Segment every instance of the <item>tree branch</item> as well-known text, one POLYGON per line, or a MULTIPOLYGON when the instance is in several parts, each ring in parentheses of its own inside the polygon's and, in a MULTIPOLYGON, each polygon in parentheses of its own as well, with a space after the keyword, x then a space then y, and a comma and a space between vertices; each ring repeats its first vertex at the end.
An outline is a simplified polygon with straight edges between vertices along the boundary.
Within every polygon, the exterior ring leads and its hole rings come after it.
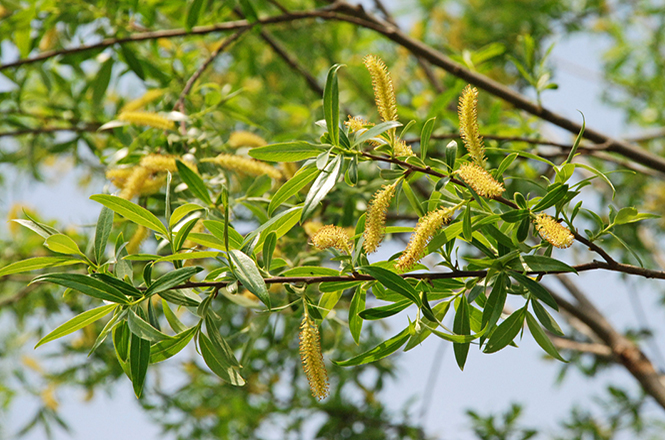
POLYGON ((28 135, 36 135, 53 133, 58 132, 93 132, 97 131, 101 124, 95 123, 88 123, 83 126, 61 127, 44 127, 32 129, 24 129, 7 132, 0 132, 0 137, 14 137, 28 135))

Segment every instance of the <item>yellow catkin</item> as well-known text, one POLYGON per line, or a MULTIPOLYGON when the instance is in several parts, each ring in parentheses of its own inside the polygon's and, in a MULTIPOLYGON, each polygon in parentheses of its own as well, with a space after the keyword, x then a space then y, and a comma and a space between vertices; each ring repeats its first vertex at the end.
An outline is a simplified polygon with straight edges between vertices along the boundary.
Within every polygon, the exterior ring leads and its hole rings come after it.
POLYGON ((136 111, 141 109, 148 104, 154 101, 163 96, 165 91, 162 89, 154 89, 146 91, 144 95, 125 104, 121 109, 121 113, 127 112, 131 112, 136 111))
POLYGON ((300 328, 300 353, 303 369, 308 380, 312 394, 316 399, 321 400, 328 396, 329 390, 328 375, 324 363, 321 349, 319 331, 315 322, 305 313, 302 320, 300 328))
POLYGON ((544 213, 539 213, 534 220, 535 227, 541 237, 554 246, 560 248, 567 248, 571 246, 574 240, 574 237, 570 230, 566 227, 557 222, 554 218, 544 213))
POLYGON ((118 119, 136 125, 152 127, 165 130, 175 130, 175 123, 159 114, 141 111, 125 111, 127 112, 122 112, 118 115, 118 119))
POLYGON ((308 237, 313 238, 313 237, 324 225, 319 221, 307 221, 302 225, 304 230, 308 237))
POLYGON ((455 172, 460 178, 472 188, 475 192, 484 197, 492 198, 499 197, 505 190, 503 184, 495 180, 490 173, 476 164, 470 163, 461 165, 459 170, 455 172))
POLYGON ((139 195, 148 195, 157 193, 158 191, 166 185, 166 176, 163 174, 159 175, 154 175, 145 180, 140 190, 139 195))
POLYGON ((386 186, 384 185, 381 190, 377 191, 370 202, 367 212, 365 227, 363 235, 364 239, 363 247, 368 254, 374 252, 378 247, 383 238, 385 227, 385 222, 386 212, 395 194, 395 184, 386 186))
POLYGON ((225 169, 245 174, 253 175, 257 176, 266 175, 274 179, 280 179, 282 176, 279 170, 263 162, 235 155, 225 154, 221 154, 213 158, 203 159, 203 162, 211 162, 225 169))
POLYGON ((55 395, 56 387, 54 384, 50 384, 41 392, 40 396, 44 405, 51 410, 55 411, 59 408, 59 403, 55 395))
POLYGON ((485 161, 483 139, 479 132, 477 112, 477 102, 478 90, 468 85, 463 91, 459 101, 458 111, 460 126, 460 134, 468 151, 475 163, 484 168, 485 161))
POLYGON ((176 156, 169 155, 155 154, 149 154, 141 158, 139 165, 147 169, 151 172, 164 172, 168 171, 173 173, 177 171, 176 162, 176 156))
POLYGON ((394 156, 398 157, 409 156, 413 156, 414 154, 410 146, 400 139, 395 140, 394 152, 394 156))
POLYGON ((349 237, 344 228, 332 225, 326 225, 317 231, 312 238, 312 243, 318 250, 323 250, 331 247, 349 254, 351 253, 349 243, 349 237))
POLYGON ((350 133, 353 133, 365 128, 368 126, 373 126, 374 124, 367 121, 358 116, 353 117, 349 114, 348 120, 343 123, 348 127, 350 133))
POLYGON ((134 171, 133 167, 126 168, 120 168, 110 169, 106 171, 106 178, 110 180, 116 187, 120 188, 124 188, 127 181, 134 171))
POLYGON ((135 196, 141 193, 144 183, 148 180, 152 173, 147 169, 141 166, 137 166, 132 168, 132 173, 127 179, 119 195, 122 199, 131 200, 135 196))
POLYGON ((142 243, 148 238, 150 231, 146 227, 139 225, 129 241, 126 247, 127 253, 131 254, 139 253, 138 252, 142 243))
POLYGON ((251 148, 265 146, 267 143, 263 138, 253 133, 246 131, 236 131, 230 134, 228 143, 230 147, 236 149, 242 147, 249 147, 251 148))
POLYGON ((383 121, 394 121, 398 120, 395 92, 391 77, 387 68, 381 59, 372 55, 367 55, 363 60, 366 67, 371 75, 377 108, 380 115, 383 121))
POLYGON ((431 212, 419 219, 418 223, 405 250, 396 262, 395 267, 402 272, 410 269, 421 260, 425 253, 425 248, 437 230, 444 224, 449 222, 456 208, 441 208, 431 212))

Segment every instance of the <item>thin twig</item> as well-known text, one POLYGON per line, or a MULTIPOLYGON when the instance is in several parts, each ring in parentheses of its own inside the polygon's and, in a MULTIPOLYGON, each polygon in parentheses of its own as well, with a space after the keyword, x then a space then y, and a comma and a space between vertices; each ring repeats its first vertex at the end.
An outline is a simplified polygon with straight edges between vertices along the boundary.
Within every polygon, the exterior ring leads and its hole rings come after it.
POLYGON ((559 350, 568 350, 577 352, 586 353, 605 358, 609 358, 612 359, 612 352, 611 348, 604 344, 598 343, 581 342, 562 337, 549 333, 548 334, 550 339, 559 350))
POLYGON ((0 132, 0 137, 15 137, 29 135, 34 135, 49 134, 59 132, 75 132, 79 133, 84 132, 96 132, 102 124, 94 123, 88 123, 83 126, 59 127, 44 127, 32 129, 24 129, 7 132, 0 132))

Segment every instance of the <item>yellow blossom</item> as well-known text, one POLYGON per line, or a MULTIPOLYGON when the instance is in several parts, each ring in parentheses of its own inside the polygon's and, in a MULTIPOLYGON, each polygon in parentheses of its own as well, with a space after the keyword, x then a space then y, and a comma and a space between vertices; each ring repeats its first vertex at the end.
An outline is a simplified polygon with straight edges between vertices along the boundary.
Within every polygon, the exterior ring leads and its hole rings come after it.
POLYGON ((539 213, 534 220, 535 227, 541 237, 554 246, 560 248, 567 248, 571 246, 574 240, 574 237, 570 230, 566 227, 557 222, 554 218, 544 213, 539 213))
POLYGON ((141 111, 125 111, 118 114, 118 119, 136 125, 147 126, 167 130, 175 130, 175 123, 172 121, 159 114, 141 111))
POLYGON ((266 145, 267 143, 263 138, 253 133, 246 131, 236 131, 231 134, 228 143, 231 148, 248 147, 252 148, 256 147, 260 147, 266 145))
POLYGON ((318 327, 305 311, 300 328, 300 353, 303 369, 308 380, 312 394, 316 399, 321 400, 328 396, 329 390, 328 375, 324 363, 322 354, 318 327))
POLYGON ((364 233, 363 232, 364 242, 363 247, 368 254, 374 252, 378 247, 383 238, 385 227, 385 222, 386 212, 395 194, 395 184, 384 186, 378 191, 375 194, 370 202, 367 212, 364 233))
POLYGON ((345 251, 348 255, 351 253, 349 245, 349 236, 343 228, 332 225, 327 225, 320 228, 312 238, 312 243, 318 250, 323 250, 331 247, 341 251, 345 251))
POLYGON ((410 269, 421 260, 424 255, 426 247, 429 242, 438 229, 444 224, 450 221, 451 217, 456 208, 442 208, 431 212, 419 219, 418 223, 405 250, 396 262, 395 267, 402 272, 410 269))
POLYGON ((211 162, 219 166, 228 170, 257 176, 266 175, 274 179, 280 179, 282 176, 278 169, 271 166, 266 163, 236 155, 225 154, 221 154, 215 157, 203 159, 204 162, 211 162))
POLYGON ((139 165, 147 169, 151 172, 164 172, 168 171, 173 173, 177 171, 176 160, 176 156, 169 155, 155 154, 149 154, 142 157, 139 165))
POLYGON ((381 59, 372 55, 367 55, 363 60, 366 67, 371 75, 377 108, 380 115, 383 121, 395 121, 398 119, 395 93, 391 77, 387 68, 381 59))
POLYGON ((129 241, 126 247, 126 249, 129 254, 133 254, 137 253, 140 249, 141 244, 149 237, 150 233, 149 229, 143 226, 139 225, 129 241))
POLYGON ((394 152, 394 156, 398 157, 407 156, 413 156, 414 154, 410 146, 400 139, 397 139, 395 142, 394 152))
POLYGON ((56 386, 50 383, 41 393, 41 397, 42 401, 46 407, 54 411, 58 410, 59 404, 56 398, 55 394, 56 386))
POLYGON ((151 174, 149 170, 141 166, 137 166, 132 168, 132 173, 127 179, 119 195, 123 199, 130 200, 136 195, 140 194, 144 184, 151 174))
POLYGON ((504 185, 494 179, 489 172, 477 165, 472 163, 468 163, 462 165, 455 173, 477 193, 484 197, 492 198, 499 197, 505 190, 504 185))
POLYGON ((459 105, 458 109, 460 126, 460 134, 468 150, 470 155, 479 166, 483 167, 485 162, 484 151, 484 147, 482 137, 479 132, 477 112, 477 102, 478 90, 468 85, 463 91, 459 101, 459 105))
POLYGON ((343 123, 348 127, 350 133, 353 133, 365 128, 368 126, 373 126, 374 124, 367 121, 358 116, 353 117, 349 114, 348 120, 343 123))
POLYGON ((140 109, 164 95, 165 90, 161 89, 153 89, 147 91, 144 95, 125 104, 121 109, 121 113, 128 112, 132 112, 140 109))

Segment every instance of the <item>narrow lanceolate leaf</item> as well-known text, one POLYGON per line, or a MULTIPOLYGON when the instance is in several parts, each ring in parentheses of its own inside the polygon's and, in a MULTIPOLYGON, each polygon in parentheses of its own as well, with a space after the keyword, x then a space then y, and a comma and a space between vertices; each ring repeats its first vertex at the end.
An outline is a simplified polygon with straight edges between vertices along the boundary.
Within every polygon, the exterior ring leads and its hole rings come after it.
POLYGON ((128 298, 120 291, 114 287, 107 284, 99 280, 82 274, 62 273, 54 273, 40 276, 34 279, 31 283, 38 282, 51 282, 80 292, 92 297, 117 303, 125 304, 129 303, 128 298))
POLYGON ((37 257, 15 262, 0 269, 0 277, 7 275, 26 272, 50 267, 54 267, 70 265, 83 263, 83 261, 74 257, 37 257))
POLYGON ((235 273, 242 285, 248 290, 255 295, 270 309, 271 307, 271 303, 270 296, 265 283, 254 261, 248 256, 239 250, 232 250, 228 253, 235 267, 235 273))
POLYGON ((56 234, 48 237, 44 243, 47 248, 52 251, 58 253, 65 254, 78 255, 82 255, 82 254, 78 246, 73 239, 63 234, 56 234))
POLYGON ((268 214, 272 215, 275 210, 291 197, 296 194, 319 175, 320 171, 314 166, 309 166, 299 169, 297 173, 283 185, 279 188, 271 200, 268 209, 268 214))
POLYGON ((349 327, 353 338, 357 345, 359 342, 360 333, 362 328, 363 320, 358 314, 365 309, 366 295, 366 290, 360 286, 356 291, 349 307, 349 327))
POLYGON ((332 189, 337 181, 343 165, 343 157, 339 155, 329 162, 325 169, 321 172, 312 185, 308 193, 305 201, 301 218, 301 223, 305 221, 316 209, 318 205, 332 189))
POLYGON ((383 268, 374 266, 364 266, 359 269, 371 276, 380 282, 385 287, 398 293, 407 298, 420 307, 422 306, 422 302, 414 287, 413 287, 404 279, 395 273, 383 268))
POLYGON ((198 273, 204 269, 201 267, 184 267, 169 272, 154 281, 146 291, 146 295, 149 295, 162 292, 173 288, 183 283, 197 273, 198 273))
POLYGON ((142 339, 154 342, 159 342, 171 339, 171 337, 158 330, 145 320, 138 316, 131 308, 128 313, 128 323, 130 331, 135 335, 142 339))
POLYGON ((159 342, 151 347, 150 360, 151 364, 157 363, 172 357, 184 349, 188 344, 196 333, 199 327, 195 326, 185 330, 177 334, 170 339, 159 342))
POLYGON ((172 214, 169 220, 169 224, 172 228, 174 226, 188 214, 194 211, 201 210, 205 207, 192 203, 188 203, 183 205, 182 205, 175 209, 172 214))
POLYGON ((263 259, 264 269, 269 272, 272 261, 272 257, 276 246, 276 234, 274 231, 269 233, 266 237, 264 242, 263 253, 263 259))
POLYGON ((556 348, 552 342, 547 335, 540 326, 534 317, 527 311, 526 314, 526 319, 529 330, 536 341, 543 350, 551 356, 563 362, 567 362, 558 352, 556 348))
POLYGON ((99 264, 103 258, 107 243, 112 229, 114 216, 113 211, 103 205, 97 221, 94 242, 94 247, 95 261, 99 264))
MULTIPOLYGON (((453 327, 454 332, 459 335, 470 335, 470 330, 469 307, 466 296, 462 293, 459 305, 456 311, 453 327)), ((467 357, 470 346, 470 342, 464 343, 453 343, 454 352, 457 363, 460 369, 463 370, 467 357)))
POLYGON ((487 325, 491 329, 497 322, 501 315, 507 297, 507 293, 504 273, 500 273, 495 280, 492 290, 485 304, 482 317, 482 328, 487 325))
POLYGON ((134 334, 130 334, 129 358, 128 360, 132 383, 135 394, 137 398, 141 396, 150 359, 151 346, 150 341, 140 338, 134 334))
POLYGON ((186 30, 189 31, 195 26, 198 21, 202 8, 202 7, 205 2, 204 0, 193 0, 190 5, 187 15, 186 20, 186 30))
POLYGON ((361 134, 355 138, 352 147, 353 147, 372 138, 376 137, 385 132, 391 129, 401 126, 402 124, 397 121, 386 121, 371 128, 365 131, 361 134))
POLYGON ((143 297, 143 293, 138 289, 130 283, 115 277, 108 274, 100 273, 95 273, 90 276, 98 279, 115 288, 121 292, 125 295, 136 298, 140 298, 143 297))
POLYGON ((99 194, 91 196, 90 199, 102 204, 122 216, 138 224, 153 230, 167 236, 168 234, 166 227, 162 224, 156 216, 146 209, 129 201, 116 196, 99 194))
POLYGON ((420 145, 420 154, 423 161, 427 157, 427 153, 430 139, 434 126, 434 123, 436 119, 435 117, 428 119, 425 123, 421 132, 420 145))
POLYGON ((502 349, 512 342, 515 337, 517 336, 523 325, 524 321, 524 309, 519 309, 512 313, 505 321, 500 324, 492 334, 484 350, 485 353, 493 353, 502 349))
MULTIPOLYGON (((289 142, 273 144, 261 147, 257 147, 252 149, 248 152, 249 156, 260 160, 274 162, 295 162, 318 156, 326 149, 326 146, 300 141, 289 142)), ((327 148, 331 148, 328 144, 327 148)))
POLYGON ((367 320, 376 320, 383 319, 396 314, 402 311, 414 303, 407 299, 383 306, 367 309, 360 312, 359 315, 362 319, 367 320))
POLYGON ((206 364, 215 374, 225 381, 237 386, 241 386, 246 383, 238 371, 238 368, 225 363, 224 357, 220 352, 216 350, 214 345, 208 337, 202 333, 199 333, 199 344, 202 356, 206 364))
POLYGON ((211 317, 211 313, 208 313, 205 318, 206 330, 212 344, 215 349, 222 357, 224 363, 233 367, 241 368, 241 367, 231 348, 219 332, 219 326, 215 324, 215 319, 211 317))
POLYGON ((526 276, 519 274, 515 272, 511 272, 510 276, 527 288, 531 294, 546 304, 551 307, 556 311, 558 311, 558 306, 556 302, 550 293, 539 283, 526 276))
POLYGON ((548 193, 531 209, 535 212, 541 211, 553 206, 559 202, 567 193, 568 189, 568 185, 564 185, 557 183, 548 188, 548 193))
POLYGON ((335 64, 329 69, 325 86, 323 100, 324 116, 329 132, 329 136, 333 145, 339 145, 339 97, 337 71, 343 66, 339 64, 335 64))
POLYGON ((199 199, 209 206, 213 204, 207 188, 201 177, 179 160, 177 160, 176 165, 180 176, 187 185, 190 191, 199 199))
POLYGON ((46 343, 57 339, 72 333, 98 320, 113 311, 118 306, 114 304, 110 304, 95 308, 82 313, 78 315, 59 326, 41 339, 36 345, 35 348, 36 348, 46 343))
POLYGON ((564 334, 558 324, 554 319, 540 303, 536 300, 532 300, 531 303, 536 316, 542 325, 549 331, 559 336, 563 336, 564 334))
POLYGON ((395 352, 406 343, 410 336, 410 328, 406 327, 402 332, 387 340, 370 350, 346 361, 332 361, 339 366, 352 366, 364 364, 376 361, 382 359, 395 352))

